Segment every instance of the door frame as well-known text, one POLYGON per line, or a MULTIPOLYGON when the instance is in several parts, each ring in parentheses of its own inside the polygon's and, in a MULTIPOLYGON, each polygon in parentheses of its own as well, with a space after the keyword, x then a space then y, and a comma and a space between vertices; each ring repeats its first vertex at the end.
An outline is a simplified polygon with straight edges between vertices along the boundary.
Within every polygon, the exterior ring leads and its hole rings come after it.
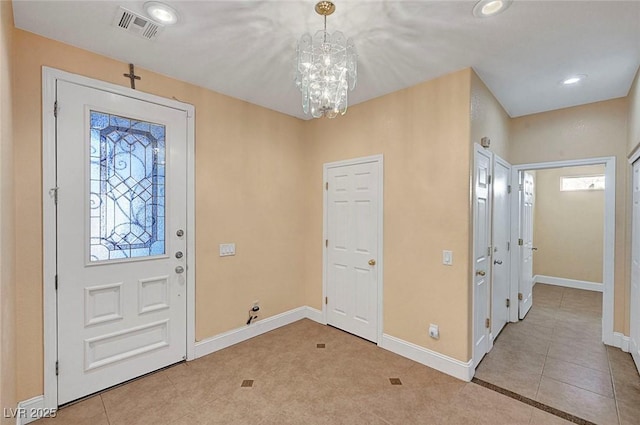
POLYGON ((58 396, 56 368, 58 339, 57 334, 57 300, 55 284, 57 248, 56 209, 53 189, 56 185, 56 120, 54 116, 54 103, 56 99, 56 82, 60 80, 183 111, 187 114, 187 235, 192 236, 187 238, 187 275, 186 279, 187 297, 187 328, 186 333, 187 341, 187 360, 193 360, 195 356, 195 192, 194 188, 195 178, 195 107, 189 104, 138 91, 122 86, 43 66, 42 71, 42 150, 43 266, 43 283, 44 389, 44 408, 58 408, 58 396))
MULTIPOLYGON (((474 143, 472 152, 473 156, 472 167, 471 190, 471 217, 472 227, 470 254, 470 272, 472 287, 472 327, 471 331, 472 339, 472 365, 474 372, 480 362, 489 352, 493 347, 491 327, 486 331, 487 345, 487 349, 480 359, 477 359, 476 343, 477 339, 476 330, 477 325, 476 316, 477 311, 480 305, 476 292, 476 260, 477 256, 476 247, 476 231, 480 224, 476 220, 476 202, 477 158, 478 154, 485 154, 489 156, 489 166, 487 204, 489 219, 488 239, 489 247, 493 247, 493 168, 495 155, 490 149, 482 147, 479 143, 474 143)), ((492 294, 493 268, 492 266, 493 254, 492 250, 488 256, 488 262, 486 282, 487 287, 486 312, 490 319, 492 316, 492 309, 491 300, 492 294)))
MULTIPOLYGON (((603 290, 602 341, 608 345, 614 345, 613 311, 614 303, 614 272, 615 250, 615 203, 616 181, 616 157, 603 157, 513 165, 511 178, 512 182, 519 182, 519 174, 523 171, 593 165, 605 165, 605 194, 603 241, 603 290)), ((512 190, 511 197, 511 247, 517 247, 520 233, 519 206, 519 190, 512 190)), ((510 297, 513 301, 518 299, 520 264, 520 249, 511 249, 511 284, 510 297)), ((518 322, 518 309, 513 308, 510 312, 511 322, 518 322)))
POLYGON ((322 284, 322 319, 324 324, 327 324, 327 305, 324 301, 327 294, 327 278, 328 256, 325 241, 328 237, 328 193, 326 186, 329 168, 335 168, 343 166, 357 165, 368 163, 377 163, 378 167, 378 216, 377 224, 378 240, 378 254, 376 266, 377 270, 378 301, 377 310, 377 338, 376 345, 381 346, 383 335, 383 270, 383 220, 383 214, 384 208, 383 195, 384 177, 383 179, 384 162, 382 154, 337 161, 323 164, 323 221, 322 254, 323 261, 322 284))

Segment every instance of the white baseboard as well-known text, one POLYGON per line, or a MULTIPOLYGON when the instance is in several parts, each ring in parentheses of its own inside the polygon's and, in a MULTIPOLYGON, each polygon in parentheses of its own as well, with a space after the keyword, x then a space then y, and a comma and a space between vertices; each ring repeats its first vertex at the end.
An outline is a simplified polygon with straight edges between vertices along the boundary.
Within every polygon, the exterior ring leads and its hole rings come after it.
POLYGON ((613 346, 619 348, 623 351, 626 352, 630 352, 630 337, 626 336, 623 334, 618 332, 614 332, 613 337, 613 346))
POLYGON ((309 307, 304 306, 267 318, 263 320, 259 320, 253 323, 215 336, 195 343, 195 357, 198 358, 212 353, 278 328, 308 317, 308 311, 309 307))
POLYGON ((463 362, 453 358, 389 335, 383 334, 382 342, 379 346, 397 354, 415 361, 449 375, 467 382, 471 381, 474 374, 473 361, 463 362))
POLYGON ((321 324, 326 324, 326 323, 323 318, 323 312, 320 310, 307 306, 306 307, 306 318, 307 318, 321 324))
POLYGON ((604 285, 601 283, 577 280, 541 275, 535 275, 534 278, 534 283, 540 283, 571 288, 580 289, 599 292, 603 292, 604 285))
POLYGON ((12 411, 5 409, 3 413, 5 417, 11 417, 15 416, 16 420, 16 425, 24 425, 35 421, 45 416, 48 411, 45 407, 44 402, 44 396, 39 396, 19 402, 16 409, 12 411))

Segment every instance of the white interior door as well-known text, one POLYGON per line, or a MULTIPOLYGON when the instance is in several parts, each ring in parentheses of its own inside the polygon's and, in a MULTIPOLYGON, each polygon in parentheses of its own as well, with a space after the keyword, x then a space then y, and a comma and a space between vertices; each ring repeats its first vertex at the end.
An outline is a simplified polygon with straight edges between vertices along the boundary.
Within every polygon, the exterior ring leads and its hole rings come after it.
POLYGON ((58 404, 65 403, 184 359, 186 354, 186 155, 187 119, 186 112, 59 80, 57 84, 57 174, 58 196, 57 213, 58 345, 58 404))
POLYGON ((631 282, 630 307, 630 350, 637 368, 640 372, 640 159, 633 163, 632 200, 632 259, 631 282))
POLYGON ((476 144, 474 158, 473 223, 474 234, 473 251, 473 277, 474 337, 473 358, 475 367, 489 350, 490 322, 490 312, 489 308, 491 271, 491 249, 490 245, 491 229, 491 175, 492 153, 476 144))
POLYGON ((520 206, 520 227, 522 243, 520 247, 520 255, 521 261, 519 287, 519 318, 523 319, 531 307, 533 302, 533 231, 533 216, 535 196, 534 187, 534 178, 532 174, 524 171, 521 175, 520 206))
POLYGON ((378 270, 379 210, 379 162, 366 162, 327 168, 327 225, 326 301, 327 323, 371 341, 377 342, 378 328, 378 270))
POLYGON ((492 240, 493 250, 492 273, 491 332, 494 340, 509 320, 509 308, 510 302, 509 298, 510 254, 510 211, 509 192, 511 176, 511 165, 499 157, 494 155, 494 161, 492 185, 493 195, 492 218, 492 240))

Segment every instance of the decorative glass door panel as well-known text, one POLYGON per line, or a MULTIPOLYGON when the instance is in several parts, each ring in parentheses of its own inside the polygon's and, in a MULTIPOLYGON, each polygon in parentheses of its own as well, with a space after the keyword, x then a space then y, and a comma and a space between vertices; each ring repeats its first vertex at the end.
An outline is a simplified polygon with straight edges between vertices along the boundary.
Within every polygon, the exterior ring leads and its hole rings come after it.
POLYGON ((152 256, 165 254, 165 192, 164 188, 165 166, 165 126, 97 111, 90 110, 91 139, 90 158, 90 262, 118 259, 152 256))

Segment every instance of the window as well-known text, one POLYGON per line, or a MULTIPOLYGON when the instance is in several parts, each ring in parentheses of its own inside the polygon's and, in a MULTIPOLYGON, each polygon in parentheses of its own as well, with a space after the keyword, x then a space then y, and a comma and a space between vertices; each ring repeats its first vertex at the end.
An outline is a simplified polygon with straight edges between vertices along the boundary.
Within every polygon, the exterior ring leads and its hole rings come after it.
POLYGON ((590 176, 566 176, 561 178, 561 184, 560 191, 582 191, 605 190, 605 175, 592 175, 590 176))

